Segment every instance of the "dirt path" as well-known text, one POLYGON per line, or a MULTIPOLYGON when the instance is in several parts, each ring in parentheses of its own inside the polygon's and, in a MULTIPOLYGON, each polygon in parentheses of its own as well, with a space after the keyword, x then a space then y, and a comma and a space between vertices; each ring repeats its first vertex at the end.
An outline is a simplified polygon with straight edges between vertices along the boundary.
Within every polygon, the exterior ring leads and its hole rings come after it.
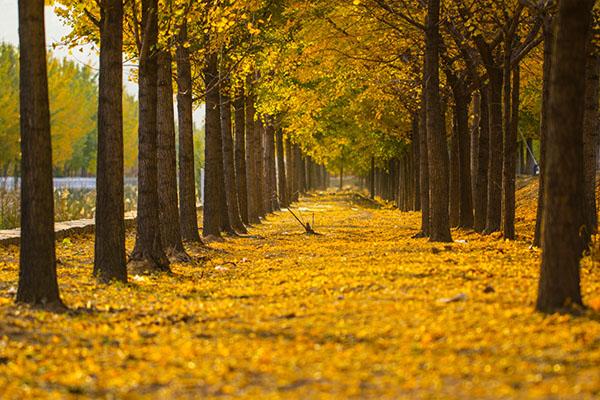
MULTIPOLYGON (((59 279, 65 302, 78 313, 53 315, 12 305, 8 293, 16 282, 16 248, 0 249, 0 388, 0 398, 39 394, 162 398, 212 396, 230 396, 256 398, 463 398, 532 397, 589 398, 600 394, 600 326, 597 315, 543 317, 532 312, 540 254, 523 243, 510 243, 454 231, 456 243, 444 246, 410 238, 418 227, 420 215, 379 208, 351 195, 322 195, 305 199, 298 209, 311 223, 313 212, 318 236, 307 236, 289 212, 279 212, 251 231, 253 237, 234 239, 211 245, 211 252, 190 249, 195 256, 208 255, 211 260, 201 265, 173 265, 173 276, 132 277, 132 285, 116 287, 98 286, 90 277, 93 244, 88 236, 59 244, 59 279)), ((586 298, 600 294, 600 271, 585 264, 582 283, 586 298)))

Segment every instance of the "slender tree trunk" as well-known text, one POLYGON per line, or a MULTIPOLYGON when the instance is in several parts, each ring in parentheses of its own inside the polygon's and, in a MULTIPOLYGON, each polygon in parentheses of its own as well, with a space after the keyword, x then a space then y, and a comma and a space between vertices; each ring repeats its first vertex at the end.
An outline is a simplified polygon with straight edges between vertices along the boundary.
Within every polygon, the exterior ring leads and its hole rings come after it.
POLYGON ((597 228, 598 222, 597 217, 596 194, 596 172, 598 144, 599 138, 598 129, 600 128, 599 123, 598 105, 599 99, 599 89, 600 57, 597 48, 592 40, 588 46, 588 56, 586 66, 586 98, 584 116, 584 167, 586 210, 586 224, 589 235, 597 234, 597 228))
POLYGON ((242 221, 240 214, 238 194, 237 189, 234 153, 234 146, 232 134, 232 119, 230 91, 230 79, 222 74, 220 81, 220 111, 222 139, 223 160, 224 182, 225 182, 224 189, 227 195, 228 215, 232 229, 239 233, 248 233, 242 221))
POLYGON ((257 173, 256 178, 256 203, 258 216, 263 218, 267 215, 265 204, 265 181, 266 183, 265 174, 265 153, 263 144, 265 131, 263 122, 259 117, 255 122, 254 149, 256 156, 256 169, 257 173))
POLYGON ((339 189, 340 191, 343 190, 344 182, 344 149, 343 146, 341 150, 340 161, 340 174, 339 189))
POLYGON ((489 120, 490 124, 489 133, 489 142, 490 146, 489 155, 488 184, 487 207, 487 216, 485 233, 490 234, 500 230, 501 225, 502 185, 502 149, 503 145, 502 102, 502 69, 498 67, 493 66, 488 68, 488 74, 490 78, 489 88, 490 92, 489 97, 489 120))
POLYGON ((139 64, 139 123, 138 134, 139 138, 138 175, 137 235, 134 250, 131 256, 131 260, 141 264, 135 269, 146 270, 168 270, 169 262, 163 250, 160 232, 158 189, 157 152, 157 47, 158 32, 157 11, 158 0, 142 0, 142 19, 141 26, 146 27, 142 47, 142 53, 139 64))
POLYGON ((244 89, 242 84, 237 89, 236 97, 234 102, 235 116, 235 167, 239 209, 242 222, 245 224, 249 224, 248 207, 247 174, 246 165, 246 141, 245 102, 244 89))
POLYGON ((477 174, 475 188, 476 193, 474 197, 474 230, 482 233, 485 229, 487 218, 488 173, 490 144, 489 146, 489 130, 490 126, 489 119, 489 89, 485 87, 480 90, 481 105, 480 112, 480 124, 478 146, 477 174))
POLYGON ((452 134, 450 142, 450 169, 449 173, 450 177, 450 191, 449 208, 450 226, 454 227, 458 227, 459 223, 460 203, 460 149, 459 136, 457 123, 456 106, 453 112, 453 121, 452 134))
POLYGON ((463 91, 456 100, 456 111, 457 133, 459 144, 459 187, 460 197, 459 220, 458 226, 462 228, 472 228, 474 223, 471 177, 470 140, 468 120, 469 116, 468 111, 471 96, 463 91))
POLYGON ((375 157, 373 156, 371 157, 370 182, 370 199, 374 199, 376 195, 376 176, 375 161, 375 157))
POLYGON ((295 172, 295 165, 296 163, 294 155, 294 148, 289 137, 285 142, 285 161, 286 171, 288 198, 288 206, 297 200, 298 189, 297 180, 297 175, 295 172))
POLYGON ((163 50, 158 53, 158 77, 157 92, 158 96, 157 115, 157 131, 158 135, 157 146, 158 186, 159 208, 160 230, 163 247, 169 256, 173 256, 187 258, 182 241, 178 205, 176 157, 174 116, 172 70, 172 61, 171 54, 167 51, 163 50))
POLYGON ((535 175, 535 163, 534 158, 532 153, 533 151, 533 139, 529 138, 525 140, 525 174, 528 175, 535 175))
POLYGON ((44 0, 19 0, 19 10, 20 96, 21 168, 21 232, 19 281, 16 301, 26 303, 47 306, 62 306, 57 282, 54 237, 54 220, 52 170, 52 156, 47 76, 44 19, 44 0))
POLYGON ((429 156, 427 136, 426 113, 426 101, 424 93, 422 97, 421 108, 419 115, 420 119, 419 130, 419 143, 420 153, 419 157, 420 163, 420 197, 422 213, 421 224, 421 232, 418 236, 428 237, 430 233, 429 181, 429 166, 428 164, 429 156))
POLYGON ((187 25, 184 21, 177 39, 176 57, 177 65, 177 107, 179 138, 179 207, 182 239, 191 242, 201 242, 199 233, 196 200, 196 183, 194 159, 192 89, 192 81, 190 57, 189 51, 186 46, 187 38, 187 25))
POLYGON ((419 118, 418 113, 415 113, 412 118, 412 147, 413 155, 412 159, 413 167, 413 211, 421 211, 420 183, 420 133, 419 118))
MULTIPOLYGON (((307 189, 307 179, 305 171, 306 170, 305 165, 305 159, 298 144, 294 146, 295 152, 296 168, 297 174, 297 178, 298 197, 300 193, 306 193, 307 189)), ((298 201, 297 197, 296 201, 298 201)))
MULTIPOLYGON (((515 240, 515 189, 516 173, 517 139, 520 98, 520 67, 517 65, 512 72, 512 80, 513 88, 509 91, 512 97, 510 101, 505 102, 509 110, 505 112, 509 115, 505 129, 504 149, 503 154, 504 159, 503 164, 503 235, 505 239, 515 240)), ((510 70, 508 70, 506 75, 510 75, 510 70)))
POLYGON ((430 227, 430 239, 435 242, 448 242, 452 241, 450 233, 450 224, 448 212, 449 188, 448 163, 449 165, 446 138, 443 134, 439 86, 439 47, 440 43, 439 26, 439 20, 440 0, 428 0, 428 15, 426 31, 426 94, 427 132, 429 159, 430 199, 431 214, 430 227))
POLYGON ((219 238, 225 221, 221 221, 223 214, 228 214, 222 212, 223 206, 223 165, 220 114, 220 100, 218 84, 219 79, 218 72, 218 58, 216 52, 207 56, 204 78, 206 90, 205 156, 204 192, 203 223, 203 236, 219 238))
POLYGON ((98 136, 95 229, 94 275, 103 282, 116 281, 127 282, 124 212, 124 166, 122 94, 123 88, 122 80, 123 72, 122 62, 123 24, 123 2, 119 0, 109 0, 103 3, 102 17, 100 23, 100 58, 98 114, 98 136))
POLYGON ((275 142, 275 138, 276 134, 275 129, 274 122, 270 121, 265 130, 265 149, 267 165, 266 166, 268 181, 267 185, 268 191, 267 203, 268 203, 270 213, 281 209, 277 195, 277 170, 276 165, 275 142))
POLYGON ((473 93, 472 103, 473 123, 470 129, 470 155, 471 159, 470 163, 471 173, 472 196, 473 206, 474 208, 475 198, 477 194, 476 186, 478 165, 479 149, 479 139, 481 119, 481 96, 478 90, 473 93))
POLYGON ((540 169, 537 212, 536 217, 536 222, 533 245, 541 248, 542 218, 545 203, 545 194, 546 182, 545 178, 546 148, 547 141, 546 137, 548 128, 548 115, 550 91, 550 77, 552 72, 553 54, 553 40, 554 34, 553 21, 549 16, 544 21, 544 31, 543 29, 544 41, 543 79, 542 98, 542 103, 540 121, 540 159, 539 161, 540 169))
POLYGON ((260 223, 257 188, 258 188, 257 179, 257 157, 258 157, 255 137, 258 133, 255 128, 255 113, 254 98, 251 91, 251 78, 247 79, 247 91, 245 99, 245 106, 246 116, 245 120, 246 146, 246 162, 247 184, 247 192, 248 214, 249 223, 260 223))
POLYGON ((290 203, 289 198, 289 194, 287 190, 287 183, 286 168, 284 158, 285 158, 284 151, 285 146, 284 141, 283 131, 280 127, 276 132, 277 150, 277 165, 278 191, 279 199, 281 207, 288 207, 290 203))
POLYGON ((547 158, 544 166, 547 182, 544 195, 545 199, 542 226, 542 257, 540 281, 536 307, 539 311, 550 312, 573 304, 582 305, 580 286, 580 260, 587 242, 585 233, 581 233, 581 228, 585 223, 585 214, 583 146, 583 129, 585 98, 586 73, 586 50, 591 18, 591 11, 594 1, 588 0, 560 0, 558 7, 556 30, 553 45, 554 51, 550 83, 551 87, 548 107, 547 158))

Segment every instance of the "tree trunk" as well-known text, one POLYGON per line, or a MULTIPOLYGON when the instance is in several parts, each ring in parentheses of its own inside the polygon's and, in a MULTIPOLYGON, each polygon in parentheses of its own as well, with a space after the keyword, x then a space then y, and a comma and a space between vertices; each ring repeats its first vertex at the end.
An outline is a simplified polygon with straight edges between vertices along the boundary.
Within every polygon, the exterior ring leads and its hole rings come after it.
POLYGON ((420 188, 420 135, 419 118, 418 113, 415 113, 412 117, 412 147, 413 155, 412 159, 413 167, 413 211, 420 211, 421 207, 420 188))
POLYGON ((429 156, 427 138, 426 111, 426 99, 423 91, 423 93, 419 115, 420 120, 419 127, 419 144, 420 152, 419 156, 420 164, 420 175, 419 179, 420 183, 420 191, 419 195, 420 199, 422 212, 421 219, 421 231, 418 236, 428 237, 430 233, 429 181, 429 171, 428 162, 429 156))
POLYGON ((450 185, 449 213, 450 221, 450 226, 454 227, 458 227, 459 223, 460 203, 460 149, 458 128, 457 124, 456 105, 453 114, 453 120, 452 135, 450 141, 450 169, 449 173, 450 177, 449 181, 450 185))
POLYGON ((157 11, 157 0, 143 0, 142 5, 142 18, 141 27, 150 27, 145 29, 140 60, 139 75, 139 119, 138 138, 139 144, 138 167, 138 185, 137 232, 135 247, 130 259, 141 264, 135 269, 148 270, 168 270, 169 262, 163 250, 160 232, 158 189, 157 152, 157 47, 158 32, 157 11))
POLYGON ((107 282, 114 280, 127 283, 124 212, 124 166, 122 95, 123 88, 122 79, 123 5, 121 0, 110 0, 103 3, 102 18, 100 22, 100 54, 98 116, 98 138, 96 192, 94 274, 100 281, 107 282))
POLYGON ((158 136, 157 145, 158 182, 159 212, 161 239, 166 255, 187 258, 182 241, 179 219, 177 188, 176 154, 174 116, 172 73, 172 60, 170 52, 163 50, 158 53, 158 72, 157 95, 158 100, 157 111, 157 132, 158 136))
POLYGON ((284 158, 284 150, 285 146, 284 141, 283 131, 280 127, 276 132, 277 150, 277 164, 278 192, 280 204, 281 207, 288 207, 290 203, 289 199, 289 195, 287 189, 286 168, 284 158))
POLYGON ((376 178, 375 161, 375 157, 373 156, 371 157, 370 178, 370 198, 373 199, 375 198, 376 192, 375 194, 376 188, 376 178))
POLYGON ((248 207, 247 174, 246 165, 246 142, 245 131, 246 127, 245 116, 245 98, 243 85, 239 85, 234 102, 235 116, 235 167, 239 209, 242 222, 245 224, 249 224, 248 207))
POLYGON ((44 0, 19 0, 19 7, 20 99, 21 167, 21 228, 19 280, 16 301, 37 305, 50 306, 62 306, 57 282, 54 237, 54 216, 52 170, 52 156, 45 43, 44 14, 44 0))
POLYGON ((470 95, 462 91, 456 101, 456 111, 457 133, 459 144, 459 191, 460 195, 459 222, 458 226, 462 228, 473 228, 473 207, 471 177, 471 156, 469 128, 468 122, 469 116, 469 111, 470 95))
POLYGON ((477 160, 477 167, 474 202, 474 230, 482 233, 485 229, 487 217, 488 172, 490 147, 489 142, 489 89, 486 87, 480 89, 481 108, 480 106, 480 123, 477 160))
POLYGON ((527 175, 531 175, 531 176, 535 175, 535 162, 533 154, 533 139, 529 138, 525 140, 525 174, 527 175))
POLYGON ((184 21, 178 36, 176 53, 177 69, 177 107, 179 138, 179 207, 182 239, 191 242, 201 242, 199 233, 196 200, 196 182, 194 160, 193 121, 192 86, 191 64, 189 51, 186 46, 187 38, 187 25, 184 21))
POLYGON ((245 120, 246 148, 246 152, 247 194, 248 215, 249 223, 260 223, 257 188, 258 188, 257 179, 257 159, 258 155, 257 153, 255 137, 258 133, 255 129, 255 113, 254 98, 251 89, 251 79, 247 78, 247 91, 245 99, 245 109, 246 113, 245 120))
MULTIPOLYGON (((503 156, 503 235, 505 239, 515 240, 515 193, 517 146, 518 122, 519 115, 520 95, 520 67, 517 65, 512 72, 512 90, 507 90, 512 97, 510 101, 504 101, 509 110, 505 111, 508 115, 504 141, 503 156)), ((511 70, 506 70, 507 78, 510 76, 511 70)))
POLYGON ((221 220, 223 216, 222 208, 223 194, 222 186, 223 182, 223 166, 220 111, 220 100, 218 84, 218 58, 216 52, 207 56, 204 78, 206 90, 205 155, 203 224, 203 236, 220 238, 223 225, 221 220))
POLYGON ((276 134, 275 129, 274 122, 270 121, 265 130, 265 151, 267 164, 266 165, 266 172, 265 176, 269 178, 266 186, 268 189, 267 193, 268 195, 267 200, 269 212, 280 210, 279 200, 277 194, 277 170, 276 165, 275 142, 275 138, 276 134))
POLYGON ((481 98, 480 93, 478 90, 473 93, 472 105, 473 119, 473 123, 470 130, 470 153, 471 160, 470 162, 471 174, 472 195, 473 207, 475 202, 475 198, 477 194, 476 186, 478 165, 479 149, 479 139, 481 119, 481 98))
POLYGON ((553 22, 550 17, 546 17, 544 21, 544 26, 543 35, 544 35, 543 76, 542 103, 540 121, 540 158, 539 162, 540 170, 536 222, 533 245, 537 247, 541 247, 542 218, 545 202, 545 192, 546 182, 545 178, 546 148, 547 141, 546 137, 548 128, 548 115, 550 91, 550 77, 552 72, 553 54, 553 43, 554 31, 553 22))
POLYGON ((502 75, 502 69, 498 67, 492 66, 488 68, 488 74, 490 78, 489 89, 489 120, 490 124, 489 131, 489 158, 488 181, 487 209, 485 234, 490 234, 500 230, 501 225, 502 205, 502 153, 503 141, 502 86, 503 82, 502 75))
POLYGON ((600 57, 594 43, 588 44, 588 56, 586 66, 586 96, 584 116, 584 169, 586 210, 586 224, 589 235, 596 234, 598 222, 597 217, 596 194, 596 173, 598 141, 599 139, 598 131, 599 127, 598 118, 599 87, 600 57))
POLYGON ((298 200, 298 191, 297 176, 295 166, 296 162, 294 154, 294 147, 291 142, 289 136, 285 142, 285 158, 287 185, 288 194, 289 198, 289 205, 298 200))
POLYGON ((594 2, 590 0, 560 0, 558 8, 556 28, 553 46, 554 50, 550 83, 550 96, 548 106, 547 158, 544 167, 546 178, 545 198, 542 227, 542 257, 540 281, 536 308, 543 312, 552 312, 572 304, 582 305, 580 286, 580 261, 587 242, 580 229, 585 223, 585 214, 583 146, 583 127, 585 100, 586 76, 586 46, 590 29, 591 11, 594 2))
POLYGON ((425 54, 426 60, 426 98, 427 132, 429 159, 430 199, 431 214, 430 227, 430 239, 435 242, 451 242, 450 225, 448 210, 449 190, 448 163, 449 165, 446 137, 443 135, 439 85, 439 47, 440 43, 439 22, 440 0, 428 0, 428 15, 426 31, 426 50, 425 54))
POLYGON ((260 117, 255 121, 254 148, 256 156, 256 203, 258 216, 262 218, 266 217, 265 196, 265 185, 266 181, 265 176, 265 153, 263 144, 264 140, 265 131, 263 123, 260 117))
POLYGON ((230 91, 230 79, 222 73, 220 81, 220 109, 223 157, 224 187, 227 196, 228 216, 232 228, 239 233, 248 233, 242 221, 240 214, 234 155, 234 146, 232 134, 232 119, 230 91))

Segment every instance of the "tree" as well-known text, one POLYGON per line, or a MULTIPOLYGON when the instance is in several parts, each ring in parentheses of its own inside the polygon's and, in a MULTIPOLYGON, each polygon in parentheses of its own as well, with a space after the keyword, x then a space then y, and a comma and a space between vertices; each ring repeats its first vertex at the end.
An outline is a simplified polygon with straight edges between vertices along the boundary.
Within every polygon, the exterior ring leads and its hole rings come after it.
POLYGON ((177 37, 176 57, 177 65, 177 107, 179 138, 179 206, 181 230, 181 235, 184 240, 191 242, 201 242, 199 234, 196 201, 196 195, 194 157, 193 122, 192 79, 190 56, 187 41, 187 23, 184 19, 177 37))
POLYGON ((448 158, 446 138, 442 133, 442 126, 439 87, 439 47, 440 43, 439 26, 439 10, 440 4, 439 0, 428 0, 428 12, 426 32, 426 68, 425 72, 426 114, 429 164, 430 206, 431 215, 430 226, 430 240, 438 242, 447 242, 452 241, 450 233, 448 209, 449 188, 448 169, 448 158))
POLYGON ((185 252, 182 240, 178 206, 176 157, 175 137, 173 91, 172 58, 169 49, 163 49, 158 52, 157 59, 158 68, 157 79, 157 158, 158 180, 159 220, 162 246, 168 256, 173 256, 184 260, 188 258, 185 252))
POLYGON ((235 161, 236 181, 240 213, 243 224, 249 224, 248 207, 248 194, 247 179, 246 156, 246 125, 245 118, 246 118, 244 89, 243 84, 239 84, 237 90, 236 96, 234 100, 235 128, 235 161))
POLYGON ((122 0, 107 0, 101 4, 102 10, 99 22, 100 36, 100 59, 98 109, 98 140, 96 193, 94 275, 103 281, 117 280, 123 282, 127 281, 126 253, 125 248, 124 201, 124 172, 122 80, 123 4, 122 0))
POLYGON ((550 77, 550 95, 548 105, 548 127, 544 170, 546 181, 542 227, 542 254, 541 271, 536 308, 543 312, 552 312, 571 305, 582 305, 580 286, 580 261, 587 242, 581 229, 585 224, 585 209, 583 155, 583 129, 585 100, 586 76, 586 51, 590 30, 591 12, 594 1, 588 0, 560 0, 558 6, 553 44, 552 71, 550 77))
POLYGON ((158 0, 143 0, 141 24, 144 29, 139 56, 139 129, 138 182, 137 232, 135 246, 130 260, 139 263, 139 269, 150 271, 161 271, 168 270, 169 262, 164 252, 160 233, 157 159, 157 82, 158 4, 158 0))
POLYGON ((44 17, 44 0, 20 0, 18 5, 19 11, 20 71, 20 119, 22 160, 21 165, 22 180, 21 191, 21 236, 19 282, 16 301, 45 306, 62 306, 57 282, 54 240, 52 164, 52 157, 45 40, 44 17))

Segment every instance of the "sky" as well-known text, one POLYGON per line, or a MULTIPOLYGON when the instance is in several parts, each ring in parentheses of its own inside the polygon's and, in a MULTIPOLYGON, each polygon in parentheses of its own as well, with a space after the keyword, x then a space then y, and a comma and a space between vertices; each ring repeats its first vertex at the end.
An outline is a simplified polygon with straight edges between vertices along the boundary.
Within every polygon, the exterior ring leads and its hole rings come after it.
MULTIPOLYGON (((60 44, 54 48, 53 53, 58 58, 67 58, 83 65, 87 65, 95 69, 98 69, 98 56, 97 51, 91 46, 85 46, 69 51, 66 46, 60 45, 62 37, 70 32, 70 28, 64 25, 60 19, 54 13, 52 7, 47 6, 45 9, 45 17, 46 39, 48 50, 52 49, 52 44, 60 44)), ((18 0, 0 0, 0 42, 5 42, 18 46, 18 0)), ((131 69, 126 67, 124 71, 124 85, 127 92, 137 97, 138 88, 136 83, 129 81, 128 76, 131 69)), ((202 105, 194 113, 194 120, 196 127, 202 127, 204 124, 204 113, 202 105)))

